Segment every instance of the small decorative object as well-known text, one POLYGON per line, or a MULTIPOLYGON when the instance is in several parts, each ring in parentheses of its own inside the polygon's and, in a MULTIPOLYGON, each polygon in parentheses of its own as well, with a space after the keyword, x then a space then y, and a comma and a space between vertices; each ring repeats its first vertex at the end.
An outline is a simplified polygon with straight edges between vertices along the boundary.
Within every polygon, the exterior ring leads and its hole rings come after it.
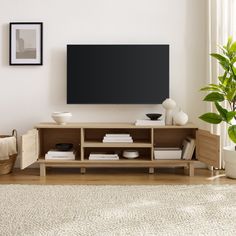
POLYGON ((73 146, 73 144, 71 143, 57 143, 55 146, 56 150, 61 151, 68 151, 72 150, 73 146))
POLYGON ((9 64, 12 65, 42 65, 43 47, 42 49, 43 42, 42 38, 43 34, 43 23, 41 22, 11 22, 10 25, 10 57, 9 64))
POLYGON ((124 151, 123 152, 123 157, 130 159, 134 159, 138 157, 139 157, 139 152, 135 150, 126 150, 124 151))
POLYGON ((181 110, 175 114, 173 118, 174 122, 174 124, 179 125, 185 125, 188 121, 188 115, 181 110))
POLYGON ((56 123, 60 125, 64 125, 71 119, 72 115, 70 112, 53 112, 52 115, 52 117, 56 123))
POLYGON ((162 115, 163 114, 155 113, 149 113, 145 115, 149 118, 151 119, 149 120, 158 120, 162 115))
POLYGON ((172 125, 173 123, 173 110, 176 106, 176 102, 173 100, 169 98, 165 100, 162 104, 162 105, 165 109, 166 110, 165 113, 165 125, 172 125))

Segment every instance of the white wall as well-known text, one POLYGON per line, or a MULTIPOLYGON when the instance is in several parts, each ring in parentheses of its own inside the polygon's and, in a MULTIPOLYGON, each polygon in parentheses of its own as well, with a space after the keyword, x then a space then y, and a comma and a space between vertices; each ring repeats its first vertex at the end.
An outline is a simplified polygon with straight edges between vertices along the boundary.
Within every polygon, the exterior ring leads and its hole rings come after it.
POLYGON ((202 94, 198 90, 205 84, 206 67, 206 0, 68 0, 10 0, 0 0, 0 79, 0 133, 9 133, 12 128, 16 128, 20 134, 33 127, 33 125, 42 121, 51 121, 50 114, 54 111, 69 111, 73 113, 73 121, 133 121, 138 118, 142 118, 146 112, 162 111, 161 106, 155 105, 66 105, 66 44, 72 43, 170 43, 170 75, 171 85, 170 90, 171 96, 189 116, 191 121, 201 125, 197 118, 204 110, 205 105, 201 101, 202 94), (44 25, 44 66, 8 66, 9 39, 8 24, 15 21, 42 21, 44 25))

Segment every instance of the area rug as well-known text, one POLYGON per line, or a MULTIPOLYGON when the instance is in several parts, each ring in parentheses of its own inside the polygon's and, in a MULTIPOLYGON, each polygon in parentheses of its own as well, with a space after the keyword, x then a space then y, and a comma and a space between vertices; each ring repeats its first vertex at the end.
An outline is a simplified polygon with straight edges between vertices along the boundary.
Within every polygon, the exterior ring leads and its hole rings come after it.
POLYGON ((109 236, 130 235, 159 235, 163 236, 168 235, 219 235, 221 236, 236 235, 236 185, 188 185, 130 186, 105 186, 49 185, 0 185, 0 236, 10 236, 14 235, 19 236, 36 235, 34 236, 60 235, 67 236, 80 235, 84 236, 93 235, 109 236))

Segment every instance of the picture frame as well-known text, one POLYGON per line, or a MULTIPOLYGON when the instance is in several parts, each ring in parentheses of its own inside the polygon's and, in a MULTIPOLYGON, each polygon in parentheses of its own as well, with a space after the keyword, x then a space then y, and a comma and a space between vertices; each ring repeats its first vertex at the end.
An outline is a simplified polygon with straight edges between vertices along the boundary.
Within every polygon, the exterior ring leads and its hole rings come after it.
POLYGON ((9 27, 9 65, 43 65, 43 22, 10 22, 9 27))

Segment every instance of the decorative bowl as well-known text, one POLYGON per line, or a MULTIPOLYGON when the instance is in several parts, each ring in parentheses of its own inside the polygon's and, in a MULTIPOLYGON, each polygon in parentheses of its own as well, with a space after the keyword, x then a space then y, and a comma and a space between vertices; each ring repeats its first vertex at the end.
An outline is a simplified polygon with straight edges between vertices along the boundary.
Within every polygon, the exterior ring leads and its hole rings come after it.
POLYGON ((152 120, 158 120, 162 115, 163 114, 155 113, 149 113, 145 115, 152 120))
POLYGON ((73 144, 71 143, 57 143, 55 146, 56 150, 61 151, 68 151, 72 150, 73 146, 73 144))
POLYGON ((72 115, 70 112, 53 112, 52 115, 53 120, 58 124, 60 125, 64 125, 65 124, 71 119, 72 115))
POLYGON ((123 157, 130 159, 134 159, 138 157, 139 157, 139 152, 135 150, 126 150, 124 151, 123 152, 123 157))

